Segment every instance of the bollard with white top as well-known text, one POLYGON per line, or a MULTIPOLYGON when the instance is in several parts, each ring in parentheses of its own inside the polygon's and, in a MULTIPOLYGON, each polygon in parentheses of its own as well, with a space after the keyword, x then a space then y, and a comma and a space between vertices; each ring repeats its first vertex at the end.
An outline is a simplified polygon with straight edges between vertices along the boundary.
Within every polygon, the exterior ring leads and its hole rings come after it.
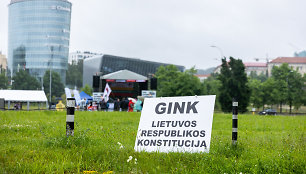
POLYGON ((75 99, 73 98, 67 98, 67 108, 66 125, 66 136, 71 136, 69 135, 73 136, 74 134, 74 119, 75 103, 75 99))
POLYGON ((232 144, 235 145, 237 144, 238 130, 238 100, 237 102, 235 98, 233 98, 232 107, 233 112, 232 119, 232 144))

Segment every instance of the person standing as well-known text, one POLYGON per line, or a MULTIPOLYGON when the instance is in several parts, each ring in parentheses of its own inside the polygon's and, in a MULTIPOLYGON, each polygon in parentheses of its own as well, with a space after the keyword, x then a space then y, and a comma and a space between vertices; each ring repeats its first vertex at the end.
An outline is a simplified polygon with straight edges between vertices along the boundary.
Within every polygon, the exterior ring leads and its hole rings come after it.
POLYGON ((82 98, 80 104, 80 109, 83 110, 84 110, 84 107, 86 107, 86 102, 85 98, 82 98))
POLYGON ((120 102, 120 105, 121 111, 124 111, 124 102, 125 98, 122 98, 120 102))
POLYGON ((128 112, 133 112, 134 104, 132 100, 129 100, 128 107, 128 112))
POLYGON ((100 101, 101 110, 107 110, 107 104, 104 100, 103 98, 101 102, 100 101))
POLYGON ((121 105, 122 111, 128 111, 128 107, 129 101, 127 98, 123 98, 121 102, 121 105))
POLYGON ((120 109, 120 100, 121 99, 117 98, 114 103, 114 111, 119 111, 120 109))
POLYGON ((134 111, 137 112, 141 112, 142 108, 142 101, 138 98, 134 106, 134 111))

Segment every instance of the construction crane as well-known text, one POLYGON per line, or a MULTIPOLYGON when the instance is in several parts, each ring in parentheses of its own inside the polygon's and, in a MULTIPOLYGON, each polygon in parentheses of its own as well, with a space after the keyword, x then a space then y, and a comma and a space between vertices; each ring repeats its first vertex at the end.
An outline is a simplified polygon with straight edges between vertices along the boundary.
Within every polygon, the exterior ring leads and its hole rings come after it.
POLYGON ((257 62, 260 60, 266 60, 267 64, 268 63, 270 59, 268 55, 269 54, 266 54, 266 58, 255 58, 253 59, 257 62))

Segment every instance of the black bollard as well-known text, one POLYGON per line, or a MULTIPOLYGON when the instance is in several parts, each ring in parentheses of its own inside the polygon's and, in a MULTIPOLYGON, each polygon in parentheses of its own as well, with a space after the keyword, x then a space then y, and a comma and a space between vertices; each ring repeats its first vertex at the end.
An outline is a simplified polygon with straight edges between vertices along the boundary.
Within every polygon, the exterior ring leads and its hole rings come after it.
POLYGON ((68 135, 74 136, 74 119, 75 103, 75 99, 73 98, 67 98, 67 108, 66 125, 66 136, 70 136, 68 135))
POLYGON ((233 112, 232 121, 232 144, 235 145, 237 144, 238 132, 238 100, 237 102, 235 98, 233 98, 232 107, 233 112))

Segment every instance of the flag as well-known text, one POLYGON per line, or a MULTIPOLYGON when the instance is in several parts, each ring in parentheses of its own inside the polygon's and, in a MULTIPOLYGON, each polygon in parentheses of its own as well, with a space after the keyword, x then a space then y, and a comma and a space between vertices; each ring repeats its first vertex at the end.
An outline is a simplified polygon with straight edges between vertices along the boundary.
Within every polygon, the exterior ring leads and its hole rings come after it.
POLYGON ((76 90, 73 90, 75 100, 77 105, 80 105, 81 101, 80 95, 78 90, 74 89, 76 90))
POLYGON ((108 84, 109 83, 107 83, 104 90, 103 97, 102 97, 106 103, 109 99, 109 96, 112 90, 111 89, 108 84))
POLYGON ((63 88, 65 89, 66 99, 69 98, 73 97, 71 96, 71 92, 69 88, 63 88))

